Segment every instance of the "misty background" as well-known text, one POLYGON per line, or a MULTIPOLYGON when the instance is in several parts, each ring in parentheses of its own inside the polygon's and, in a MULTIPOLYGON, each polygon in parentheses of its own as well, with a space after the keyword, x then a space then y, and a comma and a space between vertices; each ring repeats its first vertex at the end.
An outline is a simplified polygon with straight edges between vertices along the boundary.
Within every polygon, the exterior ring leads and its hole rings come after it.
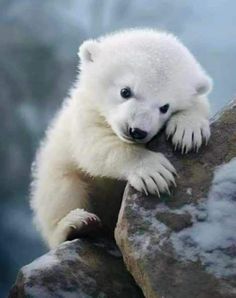
POLYGON ((204 0, 195 1, 184 0, 180 1, 162 0, 89 0, 85 1, 73 0, 40 0, 0 0, 0 163, 1 167, 0 176, 0 297, 6 296, 8 290, 15 280, 18 269, 44 253, 46 249, 32 223, 32 216, 29 208, 28 195, 30 180, 30 168, 36 149, 51 118, 60 106, 76 76, 78 60, 77 55, 78 47, 83 40, 116 30, 129 27, 151 27, 167 30, 175 33, 194 54, 214 80, 214 89, 210 96, 213 114, 235 97, 236 91, 235 81, 236 73, 236 23, 235 19, 236 1, 232 0, 204 0))

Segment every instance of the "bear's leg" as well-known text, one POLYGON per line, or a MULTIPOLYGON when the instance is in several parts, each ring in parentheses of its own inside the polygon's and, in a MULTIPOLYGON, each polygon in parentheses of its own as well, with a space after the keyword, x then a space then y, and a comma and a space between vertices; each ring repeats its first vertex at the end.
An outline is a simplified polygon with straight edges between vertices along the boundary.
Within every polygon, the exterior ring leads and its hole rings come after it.
POLYGON ((79 171, 74 169, 61 169, 61 171, 54 170, 59 168, 58 163, 54 164, 51 158, 47 163, 42 162, 36 173, 36 177, 33 188, 31 204, 35 214, 35 221, 37 226, 41 231, 43 235, 50 247, 54 247, 65 241, 88 234, 100 227, 101 223, 99 218, 94 214, 89 212, 91 211, 89 200, 89 188, 90 182, 85 179, 79 171))

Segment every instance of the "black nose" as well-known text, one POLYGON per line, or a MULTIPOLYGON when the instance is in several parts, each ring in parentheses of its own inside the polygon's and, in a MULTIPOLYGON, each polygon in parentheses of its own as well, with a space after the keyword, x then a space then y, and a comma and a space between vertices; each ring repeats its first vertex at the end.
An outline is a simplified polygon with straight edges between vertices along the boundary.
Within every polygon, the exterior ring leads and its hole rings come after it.
POLYGON ((137 139, 139 140, 143 139, 147 136, 147 132, 142 130, 138 128, 130 128, 129 131, 130 135, 133 139, 137 139))

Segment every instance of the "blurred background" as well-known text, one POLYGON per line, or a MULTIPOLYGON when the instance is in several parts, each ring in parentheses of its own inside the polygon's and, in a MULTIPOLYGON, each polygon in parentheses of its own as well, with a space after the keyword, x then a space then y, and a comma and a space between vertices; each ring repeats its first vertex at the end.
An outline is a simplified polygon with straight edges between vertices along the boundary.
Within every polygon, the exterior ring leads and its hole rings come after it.
POLYGON ((46 249, 34 228, 28 201, 28 192, 30 180, 30 167, 37 147, 47 125, 66 95, 76 75, 78 61, 77 50, 80 43, 87 38, 93 38, 105 33, 115 30, 130 27, 150 27, 164 29, 177 34, 180 38, 195 55, 214 80, 214 89, 210 96, 213 114, 233 98, 236 92, 236 20, 236 0, 201 0, 197 1, 189 0, 176 1, 168 0, 89 0, 85 1, 73 0, 40 0, 0 0, 0 166, 0 273, 0 297, 6 296, 9 288, 15 280, 18 269, 44 253, 46 249))

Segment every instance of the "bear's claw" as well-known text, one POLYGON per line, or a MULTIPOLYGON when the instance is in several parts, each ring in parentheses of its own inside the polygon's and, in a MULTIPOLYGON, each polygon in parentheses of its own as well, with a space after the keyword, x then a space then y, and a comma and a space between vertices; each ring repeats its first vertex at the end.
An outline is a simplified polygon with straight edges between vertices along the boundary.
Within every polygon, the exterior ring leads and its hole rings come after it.
MULTIPOLYGON (((76 222, 69 224, 69 230, 67 235, 66 240, 71 240, 82 237, 88 236, 92 234, 102 227, 102 223, 101 225, 101 220, 94 214, 87 212, 83 210, 79 210, 78 215, 79 215, 76 222)), ((75 210, 73 210, 74 212, 75 214, 75 210)))

